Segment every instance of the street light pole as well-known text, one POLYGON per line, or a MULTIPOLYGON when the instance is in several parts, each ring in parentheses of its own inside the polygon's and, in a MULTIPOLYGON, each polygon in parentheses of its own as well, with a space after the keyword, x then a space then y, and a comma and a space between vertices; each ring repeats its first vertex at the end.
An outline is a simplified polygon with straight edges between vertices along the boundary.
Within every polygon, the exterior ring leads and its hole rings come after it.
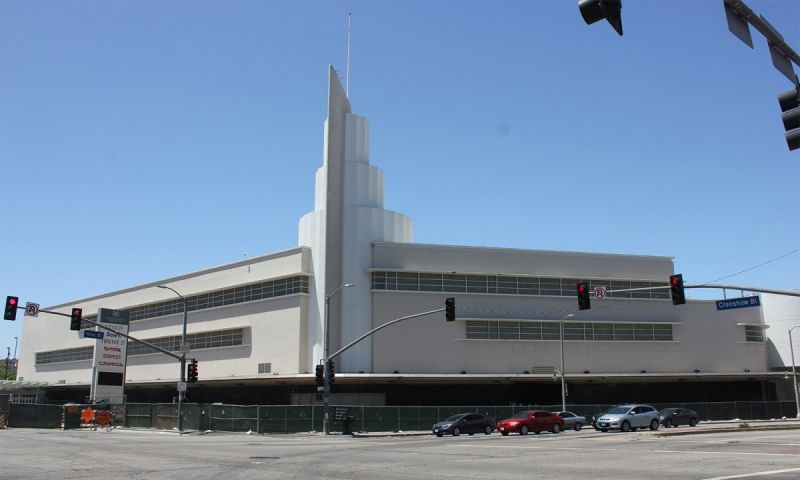
POLYGON ((16 380, 16 377, 18 366, 17 351, 18 337, 15 336, 14 339, 15 339, 14 360, 15 364, 14 373, 13 379, 16 380))
POLYGON ((564 322, 567 318, 574 317, 574 314, 569 314, 560 319, 560 345, 561 367, 561 389, 562 407, 562 411, 566 411, 566 395, 565 376, 564 363, 565 365, 564 342, 564 322))
POLYGON ((330 311, 330 300, 343 288, 355 286, 356 285, 347 283, 340 286, 329 295, 325 296, 325 310, 324 333, 324 353, 323 402, 324 408, 323 431, 326 436, 330 433, 330 388, 329 351, 330 331, 329 333, 330 311))
POLYGON ((186 384, 185 380, 186 354, 183 348, 186 343, 186 338, 188 314, 187 302, 186 298, 169 286, 162 285, 158 285, 157 288, 167 289, 171 291, 181 298, 183 305, 183 315, 180 360, 180 370, 178 390, 178 408, 177 429, 179 433, 183 433, 183 406, 185 395, 186 384))
POLYGON ((793 351, 792 336, 792 330, 796 328, 800 327, 800 325, 796 325, 788 330, 789 338, 789 343, 791 356, 792 368, 792 384, 794 392, 795 401, 796 407, 796 418, 800 418, 800 401, 798 397, 798 387, 796 375, 794 355, 793 351))

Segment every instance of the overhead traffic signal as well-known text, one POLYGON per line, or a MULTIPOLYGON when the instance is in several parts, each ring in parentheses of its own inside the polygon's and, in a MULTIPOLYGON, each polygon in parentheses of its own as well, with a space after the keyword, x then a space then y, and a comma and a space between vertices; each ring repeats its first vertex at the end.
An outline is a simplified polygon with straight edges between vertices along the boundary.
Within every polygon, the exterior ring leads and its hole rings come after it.
POLYGON ((781 116, 786 133, 785 134, 786 141, 790 151, 795 150, 800 148, 800 88, 785 92, 779 95, 778 99, 782 114, 781 116))
POLYGON ((198 381, 198 363, 196 359, 191 359, 187 367, 187 383, 194 383, 198 381))
POLYGON ((456 318, 455 313, 455 299, 451 297, 452 298, 446 298, 445 305, 446 321, 455 321, 456 318))
POLYGON ((17 309, 19 301, 18 302, 18 297, 14 296, 7 296, 5 307, 4 316, 4 320, 12 320, 12 321, 16 319, 17 309))
POLYGON ((324 385, 324 367, 322 364, 318 364, 317 366, 316 364, 315 377, 315 384, 319 387, 324 385))
POLYGON ((621 0, 579 0, 578 4, 580 12, 587 25, 594 23, 601 20, 606 19, 620 36, 623 36, 621 17, 621 0))
POLYGON ((329 383, 333 385, 335 378, 335 365, 333 360, 329 360, 328 363, 328 367, 329 383))
POLYGON ((587 310, 591 308, 590 302, 589 291, 587 284, 583 282, 578 282, 576 286, 577 288, 577 294, 578 298, 579 310, 587 310))
POLYGON ((70 330, 74 330, 78 331, 81 329, 82 313, 82 309, 78 308, 72 308, 71 315, 70 330))
POLYGON ((672 301, 673 305, 678 305, 686 303, 682 274, 676 274, 670 276, 670 289, 672 301))

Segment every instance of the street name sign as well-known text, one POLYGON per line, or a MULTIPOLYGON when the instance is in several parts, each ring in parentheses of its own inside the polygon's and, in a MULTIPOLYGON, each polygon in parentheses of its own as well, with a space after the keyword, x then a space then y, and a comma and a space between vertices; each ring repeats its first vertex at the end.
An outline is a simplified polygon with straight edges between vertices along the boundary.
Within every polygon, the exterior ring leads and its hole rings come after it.
POLYGON ((81 333, 80 338, 103 339, 105 335, 104 332, 100 331, 90 330, 82 330, 81 333))
POLYGON ((726 310, 750 307, 757 307, 761 305, 759 296, 752 296, 748 297, 744 297, 733 299, 716 300, 716 308, 718 311, 722 310, 726 310))

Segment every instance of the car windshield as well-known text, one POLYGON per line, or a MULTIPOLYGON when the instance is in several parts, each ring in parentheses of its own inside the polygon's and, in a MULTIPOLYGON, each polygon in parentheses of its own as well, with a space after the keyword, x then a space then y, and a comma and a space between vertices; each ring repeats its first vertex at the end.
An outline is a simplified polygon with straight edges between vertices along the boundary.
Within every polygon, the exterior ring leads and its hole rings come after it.
POLYGON ((675 409, 671 408, 666 408, 668 409, 661 409, 663 410, 659 411, 659 415, 664 415, 672 413, 675 409))
POLYGON ((607 414, 611 415, 622 414, 629 413, 627 412, 631 409, 628 407, 617 407, 607 412, 607 414))
POLYGON ((458 414, 450 417, 443 421, 446 422, 454 422, 459 420, 465 416, 465 414, 458 414))
POLYGON ((574 415, 570 412, 566 411, 563 411, 556 414, 562 417, 571 417, 574 415))
POLYGON ((530 413, 529 411, 522 411, 524 412, 520 412, 514 415, 512 418, 525 418, 529 417, 530 413))

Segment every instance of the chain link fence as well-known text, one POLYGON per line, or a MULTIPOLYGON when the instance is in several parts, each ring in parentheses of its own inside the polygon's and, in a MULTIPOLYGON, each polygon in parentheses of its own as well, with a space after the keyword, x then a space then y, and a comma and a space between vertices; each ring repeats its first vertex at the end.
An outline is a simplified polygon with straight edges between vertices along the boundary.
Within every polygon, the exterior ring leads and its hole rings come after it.
MULTIPOLYGON (((235 432, 288 433, 323 431, 323 406, 265 406, 218 404, 184 404, 184 428, 188 430, 235 432)), ((331 406, 331 417, 336 409, 347 409, 348 415, 354 417, 351 426, 353 431, 368 432, 427 431, 437 422, 455 414, 476 412, 485 414, 499 421, 512 416, 519 411, 533 409, 561 411, 560 405, 478 406, 353 406, 341 405, 331 406)), ((793 401, 776 402, 732 402, 652 404, 655 408, 680 407, 695 410, 701 420, 761 420, 787 418, 795 418, 797 412, 793 401)), ((77 419, 84 405, 8 404, 7 422, 9 427, 46 428, 77 428, 80 423, 77 419)), ((177 428, 178 404, 151 404, 129 403, 121 406, 126 427, 171 430, 177 428)), ((614 406, 606 404, 588 404, 584 405, 568 405, 567 410, 589 419, 593 415, 604 412, 614 406)), ((332 420, 331 431, 340 433, 344 426, 332 420)), ((115 426, 124 424, 115 417, 115 426)), ((113 405, 106 408, 121 407, 113 405)))

